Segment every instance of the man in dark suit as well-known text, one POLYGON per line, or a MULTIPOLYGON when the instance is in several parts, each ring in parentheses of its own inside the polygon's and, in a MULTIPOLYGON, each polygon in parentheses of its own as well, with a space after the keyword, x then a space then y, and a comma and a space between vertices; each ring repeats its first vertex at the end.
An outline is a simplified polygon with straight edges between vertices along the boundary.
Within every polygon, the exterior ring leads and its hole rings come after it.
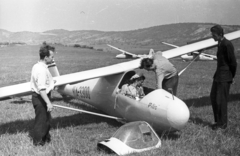
POLYGON ((217 68, 215 73, 213 79, 212 87, 210 95, 212 105, 214 116, 215 124, 212 125, 212 129, 215 130, 219 128, 224 129, 227 127, 227 105, 230 87, 233 81, 233 79, 236 73, 237 65, 237 64, 232 43, 223 36, 224 34, 223 29, 220 25, 216 25, 211 28, 212 38, 216 41, 218 42, 217 59, 217 68))

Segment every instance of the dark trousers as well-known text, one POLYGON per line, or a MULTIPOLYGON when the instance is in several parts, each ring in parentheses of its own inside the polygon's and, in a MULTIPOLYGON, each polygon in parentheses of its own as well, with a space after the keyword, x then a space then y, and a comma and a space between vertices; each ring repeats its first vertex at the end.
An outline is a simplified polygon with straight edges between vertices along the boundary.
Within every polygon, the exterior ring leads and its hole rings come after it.
MULTIPOLYGON (((50 127, 50 123, 51 115, 48 111, 47 113, 47 107, 45 102, 39 94, 35 93, 33 93, 32 96, 32 100, 33 106, 35 110, 35 119, 34 126, 31 132, 30 133, 31 138, 32 136, 33 142, 36 145, 40 144, 44 144, 46 141, 50 139, 50 135, 49 133, 50 127)), ((50 94, 48 94, 49 99, 50 98, 50 94)))
POLYGON ((178 74, 168 79, 164 79, 162 83, 163 89, 169 92, 175 96, 176 96, 177 92, 178 82, 179 78, 178 74))
POLYGON ((222 126, 227 126, 227 105, 229 94, 230 86, 230 82, 219 82, 213 81, 212 87, 210 95, 213 111, 214 115, 214 119, 216 123, 222 126))

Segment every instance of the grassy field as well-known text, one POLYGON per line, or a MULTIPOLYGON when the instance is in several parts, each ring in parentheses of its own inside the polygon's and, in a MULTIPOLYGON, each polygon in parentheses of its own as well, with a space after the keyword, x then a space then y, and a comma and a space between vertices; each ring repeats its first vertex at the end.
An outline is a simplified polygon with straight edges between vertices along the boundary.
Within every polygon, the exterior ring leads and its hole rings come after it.
MULTIPOLYGON (((209 126, 213 121, 213 114, 209 97, 212 81, 212 77, 216 67, 216 62, 199 62, 194 63, 180 78, 178 90, 178 97, 184 101, 189 107, 191 116, 189 122, 182 131, 170 134, 158 134, 162 142, 162 147, 156 150, 131 155, 151 156, 154 155, 191 156, 208 155, 224 156, 222 155, 233 156, 240 155, 240 122, 239 124, 240 116, 240 74, 238 71, 235 79, 236 83, 231 88, 228 109, 229 125, 226 130, 221 130, 213 131, 209 126)), ((106 155, 116 155, 114 154, 108 154, 103 151, 97 151, 97 143, 102 140, 111 136, 121 125, 117 121, 57 108, 53 111, 52 128, 50 132, 52 136, 52 142, 41 147, 37 147, 33 146, 28 134, 33 125, 34 119, 34 110, 31 103, 27 100, 31 98, 27 95, 26 100, 13 99, 0 102, 0 155, 7 156, 70 156, 79 155, 83 156, 106 155)), ((16 46, 0 48, 0 87, 16 83, 18 81, 29 81, 32 66, 39 60, 38 53, 39 46, 29 46, 16 46)), ((128 60, 120 60, 114 59, 116 53, 110 52, 105 52, 68 47, 56 46, 57 53, 54 57, 61 75, 109 65, 128 60)), ((78 100, 69 98, 64 101, 59 94, 55 92, 54 95, 53 103, 98 112, 99 111, 88 105, 78 100)), ((147 79, 143 85, 154 88, 155 84, 153 73, 149 73, 145 72, 147 79)), ((188 62, 183 62, 178 59, 175 59, 171 62, 180 70, 186 66, 188 62)), ((238 42, 234 42, 236 49, 240 47, 238 42)), ((239 49, 236 53, 239 63, 239 49)), ((238 70, 240 69, 240 65, 238 65, 238 70)))

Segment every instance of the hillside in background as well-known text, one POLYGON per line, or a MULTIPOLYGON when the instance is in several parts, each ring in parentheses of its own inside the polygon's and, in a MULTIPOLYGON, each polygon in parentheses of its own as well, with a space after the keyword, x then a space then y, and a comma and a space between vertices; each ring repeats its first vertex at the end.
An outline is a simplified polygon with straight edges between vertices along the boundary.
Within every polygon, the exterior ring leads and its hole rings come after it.
MULTIPOLYGON (((152 45, 156 45, 164 41, 166 42, 173 43, 180 45, 186 44, 187 42, 204 38, 210 37, 210 33, 209 31, 210 27, 214 25, 209 23, 180 23, 178 24, 173 24, 157 26, 147 28, 128 31, 106 31, 86 30, 70 31, 61 29, 55 30, 51 30, 43 32, 29 32, 25 31, 21 32, 11 32, 6 30, 0 29, 0 42, 21 42, 29 44, 38 44, 46 41, 50 43, 65 44, 77 44, 90 45, 113 44, 136 45, 143 46, 152 45)), ((223 26, 226 33, 234 31, 240 29, 240 26, 228 26, 223 26)))

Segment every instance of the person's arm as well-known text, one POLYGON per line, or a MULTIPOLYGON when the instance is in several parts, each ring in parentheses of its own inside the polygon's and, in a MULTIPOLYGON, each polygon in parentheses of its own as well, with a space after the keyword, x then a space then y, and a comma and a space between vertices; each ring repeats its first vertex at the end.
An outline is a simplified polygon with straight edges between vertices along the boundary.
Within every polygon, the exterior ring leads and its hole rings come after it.
POLYGON ((162 73, 160 74, 155 75, 157 76, 157 87, 158 89, 162 89, 162 82, 164 78, 164 74, 162 73))
POLYGON ((227 46, 227 52, 229 63, 230 70, 234 79, 236 72, 237 68, 237 64, 236 59, 234 52, 234 48, 232 44, 227 44, 226 48, 227 46))
POLYGON ((47 90, 43 89, 39 91, 40 94, 43 99, 47 105, 47 111, 50 112, 52 111, 53 107, 52 103, 51 102, 46 93, 46 91, 47 90))
POLYGON ((143 90, 143 87, 141 87, 139 88, 139 92, 140 98, 141 98, 145 96, 145 94, 143 90))
POLYGON ((125 95, 126 93, 126 87, 127 86, 123 85, 120 90, 120 92, 119 90, 120 94, 125 95))

